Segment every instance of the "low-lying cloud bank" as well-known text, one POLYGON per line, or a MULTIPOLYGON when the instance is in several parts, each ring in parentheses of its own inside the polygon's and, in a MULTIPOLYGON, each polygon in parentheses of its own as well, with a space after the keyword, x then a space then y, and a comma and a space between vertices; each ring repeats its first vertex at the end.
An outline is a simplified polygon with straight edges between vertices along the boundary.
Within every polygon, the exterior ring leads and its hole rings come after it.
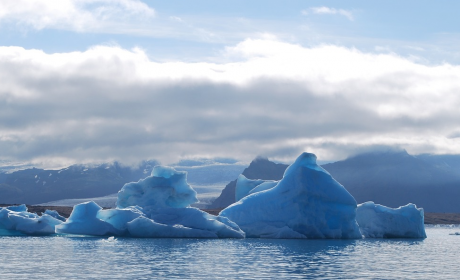
POLYGON ((233 157, 248 161, 259 153, 280 160, 291 160, 302 151, 315 152, 321 160, 338 159, 370 147, 385 145, 405 148, 411 153, 459 153, 460 115, 460 66, 446 64, 432 66, 420 64, 394 54, 376 54, 330 45, 307 47, 271 40, 247 40, 223 50, 220 60, 228 63, 153 62, 141 49, 126 50, 115 46, 96 46, 84 52, 47 54, 39 50, 24 49, 20 47, 0 47, 0 146, 2 158, 25 161, 46 162, 81 162, 118 159, 131 163, 146 158, 156 158, 165 163, 177 161, 178 157, 209 156, 233 157))

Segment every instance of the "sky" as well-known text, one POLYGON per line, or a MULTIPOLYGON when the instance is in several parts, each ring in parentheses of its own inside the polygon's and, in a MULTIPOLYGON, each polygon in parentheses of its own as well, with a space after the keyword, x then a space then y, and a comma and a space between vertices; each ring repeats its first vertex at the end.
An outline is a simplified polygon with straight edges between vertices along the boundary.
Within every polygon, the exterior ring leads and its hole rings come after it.
POLYGON ((323 161, 340 160, 357 153, 387 148, 406 149, 409 153, 460 154, 460 17, 460 2, 415 0, 399 1, 316 1, 312 0, 262 1, 155 1, 123 0, 1 0, 0 8, 0 161, 28 163, 48 167, 60 167, 76 163, 119 161, 132 164, 145 159, 156 159, 165 164, 193 158, 233 158, 247 162, 260 155, 288 163, 305 151, 314 153, 323 161))

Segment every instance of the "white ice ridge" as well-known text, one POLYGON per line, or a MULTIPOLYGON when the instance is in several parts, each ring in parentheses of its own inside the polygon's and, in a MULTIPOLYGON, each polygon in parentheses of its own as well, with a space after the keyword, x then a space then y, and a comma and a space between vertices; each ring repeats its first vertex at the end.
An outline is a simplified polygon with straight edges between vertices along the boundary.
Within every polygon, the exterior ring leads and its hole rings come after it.
POLYGON ((238 201, 244 197, 245 197, 250 194, 254 193, 273 188, 278 182, 279 181, 267 180, 254 180, 248 179, 242 174, 241 173, 237 179, 235 193, 235 201, 238 201))
POLYGON ((191 203, 197 202, 196 193, 186 182, 186 172, 181 172, 169 167, 156 166, 150 176, 137 182, 125 184, 118 194, 117 209, 104 210, 94 202, 83 203, 75 206, 71 215, 66 222, 56 227, 56 232, 69 234, 130 236, 135 237, 164 237, 187 238, 244 238, 245 234, 236 224, 223 217, 217 217, 190 206, 191 203))
POLYGON ((362 237, 355 218, 357 204, 354 198, 347 192, 345 188, 332 178, 328 172, 316 164, 316 155, 308 153, 303 153, 297 159, 285 172, 283 179, 274 187, 268 190, 252 194, 222 210, 219 216, 228 218, 237 224, 245 232, 248 237, 279 238, 336 238, 353 239, 362 237))
POLYGON ((408 204, 395 209, 380 205, 373 202, 367 202, 362 204, 358 205, 356 218, 364 237, 377 238, 426 238, 424 223, 424 209, 418 208, 413 204, 408 204))
POLYGON ((47 210, 42 216, 40 216, 34 213, 29 213, 27 207, 24 205, 18 205, 20 206, 0 207, 0 236, 9 235, 15 236, 16 235, 50 235, 55 233, 55 226, 61 224, 65 219, 54 211, 47 210))

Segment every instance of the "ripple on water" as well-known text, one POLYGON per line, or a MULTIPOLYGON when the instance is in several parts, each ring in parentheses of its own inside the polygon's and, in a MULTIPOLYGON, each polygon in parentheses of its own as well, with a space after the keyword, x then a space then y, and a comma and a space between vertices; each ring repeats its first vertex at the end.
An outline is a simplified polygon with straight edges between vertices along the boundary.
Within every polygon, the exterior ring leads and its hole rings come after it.
POLYGON ((449 234, 459 232, 458 228, 441 228, 431 227, 427 229, 428 238, 423 240, 387 240, 375 239, 353 240, 278 240, 256 239, 234 240, 180 239, 138 239, 116 238, 64 237, 0 237, 0 270, 2 279, 178 279, 303 279, 307 278, 324 279, 338 278, 345 279, 457 279, 460 274, 458 259, 460 248, 460 236, 449 234))

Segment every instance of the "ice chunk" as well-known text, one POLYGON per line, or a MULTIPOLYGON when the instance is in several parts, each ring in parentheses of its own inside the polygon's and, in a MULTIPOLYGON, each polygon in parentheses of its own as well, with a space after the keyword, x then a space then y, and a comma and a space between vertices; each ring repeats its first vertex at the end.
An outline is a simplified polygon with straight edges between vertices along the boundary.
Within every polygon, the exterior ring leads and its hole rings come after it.
POLYGON ((220 216, 228 218, 235 223, 250 237, 281 238, 362 238, 355 218, 357 205, 355 199, 347 192, 345 188, 332 178, 328 172, 316 164, 316 155, 304 152, 285 172, 283 179, 274 187, 268 190, 250 195, 233 204, 221 211, 220 216))
MULTIPOLYGON (((5 232, 11 231, 15 231, 15 225, 11 219, 10 218, 10 214, 13 214, 14 212, 15 211, 12 211, 7 208, 0 208, 0 229, 4 231, 5 232)), ((10 235, 5 233, 5 234, 2 235, 10 235)), ((19 213, 20 212, 15 212, 17 213, 19 213)))
POLYGON ((183 171, 177 171, 171 167, 155 166, 150 176, 137 182, 125 184, 118 194, 117 207, 119 208, 123 208, 131 206, 138 206, 143 207, 147 206, 160 208, 165 207, 172 207, 177 208, 186 207, 193 203, 198 202, 196 195, 197 193, 186 183, 186 176, 187 172, 183 171))
POLYGON ((56 227, 57 232, 62 233, 93 235, 106 235, 144 237, 231 238, 244 238, 245 234, 236 224, 223 217, 213 216, 196 208, 188 207, 191 203, 197 202, 196 193, 186 182, 186 172, 180 172, 168 167, 157 166, 152 170, 152 175, 136 183, 125 184, 118 194, 117 209, 104 210, 94 202, 83 203, 75 206, 71 215, 66 222, 56 227))
POLYGON ((75 206, 73 211, 67 222, 56 227, 56 233, 77 234, 103 236, 113 235, 118 236, 151 237, 165 237, 210 238, 244 238, 244 234, 236 224, 223 217, 216 217, 211 215, 196 208, 189 207, 185 208, 174 208, 170 207, 160 208, 150 208, 146 211, 140 207, 129 207, 121 209, 112 209, 104 210, 92 201, 75 206))
POLYGON ((11 211, 20 212, 27 212, 28 210, 28 209, 25 204, 20 205, 10 206, 9 206, 5 208, 11 211))
POLYGON ((22 215, 12 214, 9 218, 16 224, 15 229, 20 232, 29 235, 50 235, 55 233, 55 226, 60 224, 63 222, 48 215, 46 213, 40 217, 39 216, 32 218, 27 217, 22 215))
POLYGON ((363 236, 373 238, 426 238, 424 223, 424 212, 422 208, 416 208, 416 205, 410 204, 397 208, 391 208, 370 202, 367 202, 362 204, 358 205, 356 218, 363 236))
POLYGON ((97 213, 103 208, 91 201, 74 206, 72 213, 65 223, 56 226, 56 233, 76 234, 87 235, 94 235, 98 236, 111 235, 119 235, 120 231, 116 229, 113 225, 107 222, 97 218, 97 213))
MULTIPOLYGON (((244 232, 234 223, 223 217, 216 217, 196 208, 190 207, 185 208, 165 208, 151 211, 148 216, 156 222, 167 225, 181 225, 185 227, 213 232, 218 238, 244 238, 244 232)), ((198 235, 196 237, 207 237, 198 235)))
POLYGON ((242 174, 240 174, 238 178, 236 183, 235 196, 235 201, 238 201, 244 197, 245 197, 250 194, 262 191, 263 190, 269 189, 275 186, 278 182, 279 181, 265 180, 254 180, 248 179, 242 174))
POLYGON ((63 222, 50 216, 46 214, 39 216, 36 214, 27 212, 27 208, 24 204, 19 206, 12 206, 5 208, 0 208, 0 235, 50 235, 55 233, 55 226, 63 222))
POLYGON ((127 224, 133 220, 139 217, 144 215, 141 208, 137 207, 129 207, 124 209, 117 209, 99 210, 96 216, 97 218, 102 220, 110 224, 120 232, 120 235, 128 235, 128 228, 127 224))
POLYGON ((46 209, 44 213, 45 214, 46 214, 53 217, 54 218, 64 222, 66 221, 66 218, 62 216, 55 210, 50 210, 46 209))
POLYGON ((279 181, 266 181, 256 187, 250 191, 248 195, 259 192, 270 189, 274 187, 278 184, 279 181))

